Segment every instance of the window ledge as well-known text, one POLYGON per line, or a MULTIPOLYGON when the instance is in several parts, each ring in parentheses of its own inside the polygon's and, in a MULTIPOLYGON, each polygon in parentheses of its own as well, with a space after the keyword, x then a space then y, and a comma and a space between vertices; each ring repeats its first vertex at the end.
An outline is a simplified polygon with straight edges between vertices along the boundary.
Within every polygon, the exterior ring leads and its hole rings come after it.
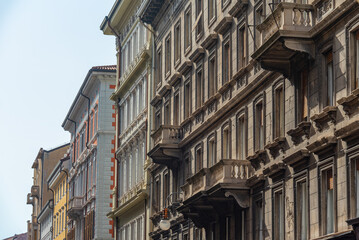
POLYGON ((170 86, 175 86, 179 81, 180 83, 181 78, 181 74, 177 72, 173 74, 172 77, 168 80, 168 84, 172 85, 170 86))
POLYGON ((322 131, 323 129, 329 122, 334 123, 336 122, 336 118, 337 108, 336 106, 328 106, 324 108, 322 112, 311 117, 311 120, 314 121, 316 126, 319 131, 322 131))
POLYGON ((299 123, 297 127, 288 131, 287 134, 290 135, 292 140, 295 145, 299 144, 300 141, 302 136, 306 136, 307 139, 309 139, 310 130, 311 126, 311 123, 307 121, 302 121, 304 122, 299 123))
POLYGON ((273 180, 274 182, 282 178, 285 172, 286 168, 285 164, 281 162, 277 163, 276 163, 268 167, 264 168, 263 173, 266 177, 267 176, 273 180))
POLYGON ((188 60, 185 61, 179 66, 178 71, 183 75, 189 71, 192 67, 192 62, 188 60))
POLYGON ((157 93, 151 101, 150 104, 154 107, 158 105, 162 100, 162 97, 158 94, 157 93))
POLYGON ((283 162, 288 165, 295 169, 300 169, 300 167, 307 166, 307 165, 309 158, 310 155, 308 150, 306 149, 300 149, 288 156, 283 159, 283 162))
POLYGON ((349 96, 345 97, 342 98, 337 101, 337 103, 343 106, 343 110, 345 111, 346 115, 350 115, 354 113, 358 108, 359 102, 359 89, 356 89, 352 91, 352 92, 349 96))
POLYGON ((259 150, 254 153, 256 154, 247 157, 247 161, 248 160, 250 161, 252 165, 256 170, 260 168, 260 163, 266 164, 265 163, 267 160, 267 155, 266 150, 262 149, 264 150, 259 150))
POLYGON ((193 62, 197 62, 199 61, 204 57, 205 51, 203 47, 197 47, 192 53, 189 57, 189 59, 193 62))
POLYGON ((337 138, 335 137, 324 137, 318 140, 317 140, 310 144, 306 147, 309 151, 314 153, 318 155, 321 155, 329 151, 333 151, 333 148, 336 146, 337 142, 337 138))
POLYGON ((357 120, 335 131, 335 136, 342 139, 347 142, 357 138, 359 138, 359 120, 357 120))
POLYGON ((246 10, 248 5, 248 0, 238 0, 234 5, 229 11, 229 14, 232 16, 236 18, 240 18, 246 10))
POLYGON ((208 49, 210 48, 217 43, 218 38, 218 34, 216 33, 210 33, 204 40, 201 44, 201 45, 204 49, 208 49))
POLYGON ((233 20, 233 17, 229 16, 224 17, 219 23, 218 21, 218 23, 214 29, 214 31, 221 35, 225 34, 230 28, 232 24, 233 20))
POLYGON ((286 145, 286 138, 284 137, 278 137, 274 139, 273 142, 266 145, 265 148, 268 149, 273 157, 277 155, 280 149, 283 153, 286 145))

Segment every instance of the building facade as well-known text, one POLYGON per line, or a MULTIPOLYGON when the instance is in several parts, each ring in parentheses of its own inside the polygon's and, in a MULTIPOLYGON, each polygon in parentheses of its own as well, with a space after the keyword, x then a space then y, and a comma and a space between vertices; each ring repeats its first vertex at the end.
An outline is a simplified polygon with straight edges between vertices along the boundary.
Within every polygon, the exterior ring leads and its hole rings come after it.
POLYGON ((67 239, 83 239, 87 240, 92 239, 113 239, 113 222, 108 220, 106 214, 111 210, 112 204, 112 194, 111 190, 114 185, 114 176, 115 158, 114 153, 115 123, 114 119, 115 115, 114 104, 109 99, 115 87, 115 80, 116 70, 115 66, 98 66, 90 69, 62 125, 65 130, 71 133, 70 150, 71 167, 69 171, 68 181, 69 187, 67 209, 68 224, 67 225, 67 239))
POLYGON ((111 98, 116 104, 116 130, 116 157, 117 161, 116 170, 116 181, 113 191, 113 206, 111 212, 107 215, 115 222, 115 239, 128 240, 139 240, 148 239, 148 222, 146 218, 148 215, 149 177, 146 170, 149 162, 146 152, 148 141, 148 132, 147 122, 148 118, 147 97, 147 86, 151 71, 150 34, 138 17, 139 12, 143 6, 140 0, 132 1, 126 0, 124 1, 116 1, 108 16, 104 21, 101 26, 102 31, 106 34, 115 35, 117 40, 117 57, 118 59, 116 88, 111 98))
POLYGON ((38 222, 40 225, 40 240, 52 240, 52 221, 53 217, 52 213, 53 203, 53 199, 50 199, 39 214, 37 218, 38 222))
POLYGON ((288 1, 242 0, 197 0, 183 1, 147 0, 140 14, 142 21, 150 25, 154 33, 153 56, 154 64, 150 95, 151 102, 149 125, 152 139, 147 153, 155 163, 150 166, 151 182, 150 218, 153 224, 149 234, 152 239, 224 239, 354 239, 358 234, 359 200, 358 143, 359 121, 358 109, 359 35, 359 6, 357 1, 349 0, 288 1), (165 208, 169 209, 170 229, 165 230, 158 227, 165 208))
POLYGON ((32 205, 32 213, 31 220, 28 224, 28 231, 27 236, 29 240, 37 240, 42 239, 41 232, 41 226, 38 221, 38 216, 53 199, 53 193, 47 187, 46 181, 49 176, 56 165, 59 161, 66 153, 69 147, 69 144, 65 144, 50 150, 45 150, 41 148, 38 153, 32 165, 33 170, 34 168, 33 184, 31 188, 31 192, 27 196, 27 204, 32 205))

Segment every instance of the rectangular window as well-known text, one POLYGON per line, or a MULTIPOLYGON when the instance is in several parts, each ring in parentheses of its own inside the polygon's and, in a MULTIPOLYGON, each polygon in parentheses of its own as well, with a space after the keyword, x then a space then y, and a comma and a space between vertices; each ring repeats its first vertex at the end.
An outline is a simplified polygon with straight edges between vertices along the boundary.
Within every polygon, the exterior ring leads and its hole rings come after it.
POLYGON ((301 181, 297 182, 296 187, 296 235, 298 240, 304 240, 308 239, 308 222, 309 224, 308 217, 308 196, 307 187, 307 183, 304 179, 304 181, 301 181))
POLYGON ((171 111, 170 100, 167 100, 164 105, 164 124, 167 125, 171 125, 171 111))
POLYGON ((284 93, 283 86, 281 86, 275 89, 274 100, 274 124, 273 124, 275 129, 274 130, 274 138, 283 137, 284 137, 285 133, 284 129, 285 125, 284 114, 285 116, 284 103, 284 93))
POLYGON ((157 71, 156 70, 155 87, 157 87, 160 83, 161 85, 162 79, 162 50, 160 47, 157 51, 156 58, 156 67, 157 65, 156 69, 157 71))
POLYGON ((180 103, 179 94, 180 96, 179 92, 177 92, 174 94, 173 113, 173 122, 174 126, 179 126, 180 122, 180 103))
POLYGON ((308 71, 305 69, 301 71, 299 75, 300 77, 298 84, 297 94, 298 100, 297 106, 298 108, 298 118, 297 123, 303 122, 304 121, 308 121, 308 71))
POLYGON ((284 199, 282 190, 281 190, 274 193, 274 204, 273 202, 274 208, 274 224, 273 222, 274 228, 274 239, 283 240, 284 238, 284 199))
POLYGON ((254 27, 255 31, 254 35, 255 49, 258 49, 260 47, 261 43, 261 36, 260 32, 257 28, 257 26, 258 26, 262 23, 264 14, 263 7, 263 5, 261 5, 255 9, 254 18, 254 22, 255 26, 254 27))
POLYGON ((216 141, 215 136, 213 136, 208 139, 208 167, 209 167, 213 166, 216 162, 216 141))
POLYGON ((185 163, 184 170, 184 179, 186 179, 190 177, 192 175, 191 164, 189 155, 187 154, 184 159, 184 165, 185 163))
POLYGON ((354 45, 355 51, 355 65, 354 63, 355 72, 354 76, 355 78, 354 82, 354 86, 353 90, 358 88, 359 86, 359 30, 357 30, 354 35, 355 41, 354 45))
POLYGON ((166 47, 165 56, 165 67, 166 77, 170 74, 171 70, 171 33, 169 33, 169 34, 165 41, 165 49, 166 47))
POLYGON ((160 201, 161 185, 159 176, 156 180, 155 178, 154 187, 153 203, 153 207, 154 207, 156 212, 160 211, 160 201))
POLYGON ((216 54, 216 50, 214 49, 210 54, 208 62, 208 98, 213 97, 217 90, 217 67, 216 54))
POLYGON ((264 113, 263 104, 264 103, 260 102, 255 105, 255 126, 254 131, 255 129, 255 151, 262 150, 264 147, 264 113))
POLYGON ((161 125, 161 108, 159 107, 157 107, 155 114, 155 130, 159 129, 159 128, 161 125))
POLYGON ((164 176, 164 180, 163 178, 164 183, 163 196, 163 205, 164 207, 168 207, 168 202, 166 200, 170 193, 170 182, 169 173, 165 173, 164 176))
POLYGON ((263 214, 262 199, 259 199, 254 202, 254 240, 263 240, 263 214))
POLYGON ((321 174, 322 174, 321 179, 321 211, 322 209, 321 215, 323 231, 323 234, 329 234, 334 232, 334 185, 333 172, 332 168, 328 168, 330 169, 323 170, 321 174))
POLYGON ((332 51, 329 51, 329 52, 325 54, 326 64, 326 74, 327 78, 326 95, 326 99, 324 105, 325 106, 331 106, 335 105, 334 100, 334 81, 333 62, 333 55, 332 51))
POLYGON ((359 159, 356 159, 355 162, 355 177, 354 175, 355 179, 355 191, 356 207, 355 209, 356 215, 354 216, 359 217, 359 159))
POLYGON ((202 151, 202 147, 200 146, 198 146, 195 151, 195 160, 196 166, 195 164, 196 168, 195 171, 196 173, 203 168, 203 162, 202 151))
POLYGON ((203 0, 196 0, 196 20, 195 24, 196 28, 196 39, 198 39, 203 33, 203 15, 202 11, 203 5, 203 0))
POLYGON ((246 138, 246 124, 244 116, 240 116, 237 121, 237 159, 240 160, 245 160, 247 155, 246 150, 247 139, 246 138))
POLYGON ((190 76, 188 76, 186 80, 187 80, 184 86, 184 115, 185 119, 189 118, 189 117, 191 113, 191 89, 190 76))
POLYGON ((223 64, 222 66, 223 76, 222 84, 223 84, 229 81, 231 76, 231 52, 230 39, 230 35, 228 35, 224 41, 222 50, 223 52, 223 64))
POLYGON ((230 130, 229 125, 224 128, 223 127, 222 134, 222 143, 223 159, 230 159, 230 146, 231 142, 230 135, 230 130))
POLYGON ((216 15, 216 0, 208 0, 208 21, 209 25, 213 22, 215 21, 216 15))
POLYGON ((238 28, 238 46, 237 51, 238 51, 237 55, 238 59, 238 70, 246 66, 247 52, 247 38, 245 24, 238 28))
POLYGON ((184 21, 184 50, 186 53, 191 46, 191 42, 192 26, 192 17, 191 19, 192 14, 191 9, 191 5, 190 8, 189 6, 185 12, 184 21))
POLYGON ((200 66, 198 70, 197 68, 196 79, 196 109, 197 109, 202 106, 203 102, 204 95, 203 92, 204 88, 203 79, 203 75, 202 66, 200 66))
POLYGON ((175 65, 179 63, 181 58, 181 28, 180 21, 176 24, 174 32, 174 61, 175 65))

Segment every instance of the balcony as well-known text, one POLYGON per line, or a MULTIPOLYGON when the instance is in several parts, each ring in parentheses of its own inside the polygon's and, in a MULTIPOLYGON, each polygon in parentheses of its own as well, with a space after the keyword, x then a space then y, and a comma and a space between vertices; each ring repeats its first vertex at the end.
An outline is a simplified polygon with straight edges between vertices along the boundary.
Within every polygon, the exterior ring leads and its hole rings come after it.
POLYGON ((180 126, 165 125, 161 125, 158 129, 151 134, 154 143, 154 147, 150 151, 148 154, 153 160, 154 163, 162 164, 172 168, 177 166, 177 161, 180 157, 181 151, 178 145, 182 138, 182 132, 180 126))
POLYGON ((229 210, 225 207, 231 202, 232 206, 236 205, 237 207, 242 209, 249 207, 249 189, 246 184, 248 179, 253 176, 254 171, 249 160, 222 159, 212 167, 208 168, 204 168, 191 177, 187 179, 187 183, 181 187, 184 192, 184 198, 183 205, 178 208, 177 210, 193 220, 197 226, 205 226, 209 222, 216 219, 210 219, 216 215, 216 211, 225 213, 229 210))
POLYGON ((75 219, 82 215, 82 207, 83 197, 74 197, 69 200, 68 211, 68 215, 70 219, 75 219))
POLYGON ((31 195, 29 196, 39 198, 39 190, 40 192, 39 187, 40 186, 34 185, 31 187, 31 194, 30 192, 31 195))
POLYGON ((307 60, 308 56, 314 59, 315 51, 314 42, 312 39, 311 29, 315 26, 314 9, 313 5, 309 4, 304 4, 281 2, 276 8, 273 13, 266 18, 263 23, 257 26, 257 30, 261 32, 261 46, 256 50, 252 56, 254 59, 260 62, 262 68, 273 71, 281 72, 283 74, 287 77, 291 75, 291 70, 293 65, 301 61, 307 60))

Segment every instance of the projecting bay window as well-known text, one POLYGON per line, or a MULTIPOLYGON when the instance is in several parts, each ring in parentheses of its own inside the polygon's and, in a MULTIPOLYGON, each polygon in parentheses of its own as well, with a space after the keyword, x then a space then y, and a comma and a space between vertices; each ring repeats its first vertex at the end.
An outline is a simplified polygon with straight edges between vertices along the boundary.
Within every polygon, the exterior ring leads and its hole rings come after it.
POLYGON ((285 131, 284 132, 285 124, 285 120, 284 118, 285 114, 284 103, 285 105, 284 98, 284 90, 283 85, 279 85, 281 86, 277 86, 274 90, 274 101, 273 112, 274 116, 273 121, 274 119, 274 139, 280 137, 284 137, 285 131))
POLYGON ((247 34, 246 30, 245 23, 244 23, 238 27, 238 35, 237 56, 238 66, 238 70, 246 66, 247 54, 247 34))
POLYGON ((196 109, 200 108, 202 106, 204 97, 204 81, 202 65, 200 65, 196 71, 196 99, 196 109))
POLYGON ((321 218, 322 234, 324 235, 329 234, 334 232, 334 226, 335 222, 334 217, 335 219, 334 212, 334 182, 333 171, 332 167, 330 167, 325 169, 321 170, 320 185, 321 191, 321 218))
POLYGON ((254 139, 255 151, 262 150, 264 147, 264 142, 265 140, 264 135, 265 131, 264 122, 264 105, 263 100, 258 102, 257 102, 254 107, 254 139))
POLYGON ((162 83, 162 48, 160 48, 157 50, 156 57, 156 69, 155 79, 154 84, 155 82, 155 88, 162 83))
POLYGON ((213 166, 216 162, 216 133, 213 133, 208 139, 208 161, 207 166, 209 167, 213 166))
POLYGON ((184 85, 184 118, 187 119, 190 117, 191 111, 191 96, 192 98, 191 89, 190 75, 189 74, 186 78, 186 81, 184 85))
POLYGON ((296 226, 295 224, 296 230, 296 239, 299 240, 304 240, 308 239, 308 226, 309 222, 308 215, 308 187, 306 179, 301 179, 296 182, 295 191, 296 197, 295 208, 295 212, 296 226))
POLYGON ((196 21, 194 25, 196 28, 196 39, 198 39, 202 36, 203 32, 203 0, 196 0, 196 21))
POLYGON ((237 159, 240 160, 245 160, 247 155, 247 135, 246 137, 247 129, 246 122, 244 113, 242 114, 237 117, 237 159))
POLYGON ((263 240, 263 220, 264 222, 263 215, 263 206, 262 199, 256 199, 253 204, 253 212, 254 216, 253 221, 254 219, 253 230, 253 239, 256 240, 263 240))
POLYGON ((284 223, 285 225, 284 217, 285 219, 284 210, 284 199, 283 190, 281 189, 273 192, 273 209, 274 213, 273 218, 273 231, 274 239, 283 240, 284 238, 284 223))
POLYGON ((228 34, 224 39, 222 49, 223 62, 222 69, 222 84, 224 84, 230 80, 231 76, 231 47, 230 34, 228 34))
POLYGON ((171 125, 171 108, 170 99, 167 99, 165 103, 164 104, 164 124, 167 125, 171 125))
POLYGON ((230 123, 227 123, 222 129, 222 158, 225 159, 230 159, 231 157, 231 138, 230 123))
POLYGON ((190 6, 186 9, 184 17, 184 52, 187 53, 191 47, 192 27, 192 15, 191 6, 190 6))
POLYGON ((179 126, 180 122, 180 95, 179 91, 176 91, 174 94, 173 102, 174 101, 173 106, 174 110, 173 108, 173 125, 175 126, 179 126))
POLYGON ((208 60, 208 98, 212 97, 217 91, 217 61, 216 50, 214 47, 214 49, 210 51, 210 54, 208 60))
POLYGON ((324 103, 324 107, 328 106, 332 106, 335 105, 335 101, 334 82, 334 78, 333 59, 333 53, 331 49, 330 51, 325 54, 325 68, 327 80, 326 82, 325 91, 324 95, 325 95, 324 103))
POLYGON ((180 19, 175 26, 174 31, 174 64, 175 66, 178 65, 181 59, 181 30, 180 19))
POLYGON ((166 77, 168 77, 170 75, 171 71, 171 34, 170 32, 165 41, 165 73, 166 77))
POLYGON ((208 0, 208 25, 211 25, 216 19, 216 0, 208 0))
POLYGON ((199 144, 195 149, 195 171, 196 173, 200 171, 203 167, 203 149, 202 144, 199 144))
POLYGON ((308 121, 308 72, 305 68, 304 70, 300 71, 298 75, 297 75, 299 79, 295 82, 297 82, 296 97, 297 95, 297 110, 298 108, 297 117, 297 124, 302 122, 304 121, 308 121))

